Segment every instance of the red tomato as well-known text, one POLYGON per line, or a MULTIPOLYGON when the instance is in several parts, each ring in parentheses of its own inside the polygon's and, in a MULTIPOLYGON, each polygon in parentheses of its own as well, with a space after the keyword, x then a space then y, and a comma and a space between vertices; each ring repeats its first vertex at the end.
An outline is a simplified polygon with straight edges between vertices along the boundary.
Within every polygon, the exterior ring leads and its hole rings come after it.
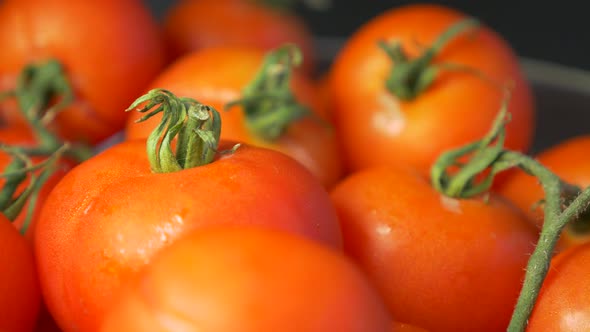
MULTIPOLYGON (((534 158, 566 182, 584 188, 590 185, 590 152, 590 135, 572 138, 562 142, 540 153, 534 158)), ((518 171, 510 173, 497 189, 499 193, 512 201, 528 215, 539 228, 542 226, 544 217, 543 208, 539 203, 544 197, 544 192, 537 179, 522 172, 518 171)), ((586 230, 578 230, 573 227, 566 226, 560 238, 558 245, 560 249, 590 241, 590 233, 586 230)))
MULTIPOLYGON (((48 308, 64 331, 96 331, 121 283, 150 261, 153 254, 189 230, 213 224, 243 224, 260 225, 303 235, 334 247, 341 247, 341 236, 336 216, 327 193, 312 175, 294 160, 278 152, 244 145, 231 154, 222 155, 218 160, 206 165, 170 173, 152 173, 146 152, 145 140, 135 140, 119 144, 77 166, 60 181, 47 198, 37 229, 35 244, 42 289, 48 308)), ((233 145, 225 143, 219 146, 220 151, 229 149, 233 145)))
POLYGON ((331 195, 341 223, 345 250, 372 278, 386 300, 394 319, 438 332, 451 331, 500 331, 506 329, 520 290, 526 264, 537 238, 534 227, 515 209, 492 196, 488 202, 481 199, 458 200, 444 196, 434 190, 427 180, 416 172, 401 168, 379 167, 355 173, 335 187, 331 195))
POLYGON ((100 331, 107 332, 132 331, 189 331, 294 332, 335 331, 344 332, 389 331, 390 319, 385 306, 372 286, 356 266, 342 255, 319 244, 300 237, 285 233, 253 228, 218 227, 193 232, 160 252, 132 286, 127 289, 118 305, 113 310, 100 331))
POLYGON ((395 322, 393 324, 393 332, 429 332, 426 330, 416 326, 403 323, 395 322))
MULTIPOLYGON (((226 112, 222 111, 227 103, 241 98, 243 88, 254 79, 264 60, 264 52, 255 49, 239 47, 221 47, 202 50, 186 56, 178 61, 163 72, 152 82, 151 87, 169 90, 178 95, 189 96, 204 104, 210 105, 220 111, 223 124, 221 134, 222 139, 243 142, 276 150, 291 156, 308 168, 326 187, 330 187, 341 178, 343 171, 337 139, 333 129, 310 117, 304 118, 290 124, 286 132, 274 141, 265 140, 248 129, 245 120, 244 112, 241 106, 236 106, 226 112)), ((305 76, 294 73, 291 83, 293 92, 300 103, 307 106, 318 115, 324 117, 325 111, 315 92, 314 82, 305 76)), ((148 137, 159 121, 134 122, 143 115, 137 112, 130 114, 126 129, 127 139, 143 138, 148 137)))
MULTIPOLYGON (((72 105, 60 113, 52 125, 59 134, 69 140, 83 141, 93 144, 105 139, 124 127, 125 115, 123 111, 135 98, 164 65, 163 48, 156 23, 140 0, 73 1, 67 0, 6 0, 0 4, 0 43, 2 47, 2 56, 0 62, 0 91, 14 89, 17 77, 26 65, 42 63, 53 58, 62 64, 73 87, 76 98, 72 105)), ((19 123, 23 121, 12 103, 0 112, 0 116, 10 123, 19 123)))
MULTIPOLYGON (((32 242, 37 221, 39 217, 42 205, 51 190, 67 172, 73 164, 65 162, 61 162, 54 173, 49 177, 38 194, 35 209, 25 235, 26 239, 32 242)), ((0 129, 0 143, 24 146, 34 146, 35 141, 32 135, 28 129, 23 127, 4 127, 0 129)), ((23 226, 27 216, 27 211, 29 202, 27 202, 18 217, 12 222, 19 231, 23 226)), ((6 153, 0 151, 0 172, 1 174, 12 161, 12 157, 6 153)), ((28 179, 21 183, 20 188, 17 194, 23 191, 30 183, 28 179)), ((46 159, 46 157, 35 157, 31 159, 34 164, 39 163, 46 159)), ((0 188, 5 184, 6 179, 0 176, 0 188)))
POLYGON ((549 272, 545 280, 538 299, 528 323, 527 332, 547 331, 556 332, 567 332, 590 331, 590 285, 590 242, 582 245, 569 248, 553 258, 549 272))
MULTIPOLYGON (((347 42, 336 58, 330 73, 330 83, 334 117, 349 169, 356 170, 373 165, 396 165, 401 163, 411 165, 426 175, 434 162, 441 152, 478 140, 487 132, 496 115, 504 97, 504 90, 499 85, 511 82, 513 86, 509 107, 513 119, 507 126, 506 147, 515 150, 527 150, 532 138, 534 119, 533 102, 530 89, 518 65, 516 56, 504 40, 489 28, 483 27, 464 32, 451 39, 431 61, 433 66, 456 65, 480 72, 486 79, 465 70, 441 69, 428 87, 414 98, 403 98, 390 92, 386 84, 390 74, 398 69, 386 52, 377 45, 379 41, 391 42, 398 41, 410 59, 414 59, 454 24, 467 18, 461 13, 438 5, 409 5, 384 12, 359 29, 347 42)), ((418 81, 418 77, 408 77, 409 84, 418 81)))
POLYGON ((30 244, 21 236, 6 217, 0 213, 0 326, 0 331, 21 332, 29 332, 33 330, 38 313, 41 299, 33 255, 30 244))
POLYGON ((176 56, 214 46, 242 46, 255 47, 264 50, 270 50, 286 43, 296 43, 303 51, 305 59, 303 67, 310 73, 314 65, 313 43, 312 36, 304 21, 295 15, 283 10, 276 9, 252 0, 183 0, 174 5, 167 14, 164 23, 165 34, 170 51, 176 56))

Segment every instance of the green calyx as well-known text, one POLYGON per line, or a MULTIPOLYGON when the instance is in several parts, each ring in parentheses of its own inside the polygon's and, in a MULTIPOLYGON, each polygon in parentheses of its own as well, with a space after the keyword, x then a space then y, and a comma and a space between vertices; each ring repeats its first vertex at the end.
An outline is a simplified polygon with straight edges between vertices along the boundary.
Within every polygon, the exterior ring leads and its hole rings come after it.
POLYGON ((62 156, 68 149, 69 145, 65 144, 58 149, 48 158, 39 164, 33 165, 30 157, 22 148, 0 144, 0 151, 9 154, 12 158, 12 160, 0 175, 1 178, 5 178, 5 183, 0 189, 0 212, 13 222, 19 216, 27 202, 29 203, 24 224, 20 230, 23 235, 26 231, 32 218, 40 190, 49 177, 56 171, 58 162, 62 156), (23 191, 17 194, 19 186, 30 176, 29 183, 23 191))
MULTIPOLYGON (((16 88, 12 91, 6 91, 1 94, 0 99, 9 98, 16 98, 20 111, 36 138, 38 145, 31 148, 23 148, 27 154, 32 155, 49 156, 59 150, 64 143, 54 134, 48 130, 48 126, 59 112, 71 105, 75 98, 72 87, 62 65, 56 60, 50 60, 44 63, 27 65, 22 71, 17 80, 16 88)), ((80 144, 76 144, 67 150, 66 155, 79 162, 86 160, 93 155, 92 150, 88 147, 80 144)))
POLYGON ((307 107, 298 103, 290 88, 291 75, 294 67, 300 65, 302 61, 302 54, 298 47, 290 43, 267 54, 261 68, 256 76, 250 84, 244 88, 241 99, 226 104, 226 110, 236 105, 241 105, 245 115, 246 126, 254 135, 264 140, 273 141, 281 137, 290 124, 304 117, 312 114, 307 107))
POLYGON ((507 102, 505 102, 491 130, 482 140, 442 154, 431 169, 431 180, 434 187, 443 194, 459 198, 470 198, 490 190, 495 175, 514 166, 539 179, 545 193, 543 204, 545 218, 538 243, 528 262, 523 286, 508 328, 508 332, 519 332, 524 331, 548 271, 555 246, 563 229, 570 225, 576 229, 587 228, 590 214, 590 188, 583 190, 562 180, 533 158, 517 152, 504 149, 505 127, 508 120, 507 102))
POLYGON ((388 78, 385 83, 388 90, 399 99, 408 101, 414 99, 431 86, 441 69, 468 71, 480 75, 478 72, 469 68, 459 65, 447 63, 439 64, 433 64, 432 61, 440 52, 448 42, 463 32, 474 29, 480 26, 479 22, 472 18, 468 18, 453 25, 436 39, 430 47, 426 48, 420 56, 414 59, 410 59, 404 51, 400 41, 395 41, 390 42, 380 41, 378 45, 388 56, 393 61, 394 65, 388 78))
POLYGON ((162 89, 154 89, 137 99, 126 111, 136 110, 146 114, 135 122, 142 122, 157 114, 162 112, 162 120, 149 136, 147 142, 147 152, 152 171, 158 173, 168 173, 211 163, 215 157, 220 139, 221 129, 221 121, 219 113, 213 108, 202 104, 191 98, 179 98, 169 91, 162 89), (176 138, 176 149, 173 151, 172 144, 176 138))

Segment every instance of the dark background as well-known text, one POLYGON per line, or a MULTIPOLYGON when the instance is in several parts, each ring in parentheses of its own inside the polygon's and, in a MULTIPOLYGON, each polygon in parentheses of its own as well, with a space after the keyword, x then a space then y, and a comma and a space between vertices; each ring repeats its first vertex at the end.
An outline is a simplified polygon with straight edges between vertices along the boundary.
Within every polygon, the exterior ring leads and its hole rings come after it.
MULTIPOLYGON (((429 3, 441 4, 455 8, 478 18, 498 32, 508 41, 520 56, 548 61, 572 67, 590 70, 590 6, 586 0, 572 1, 538 1, 466 0, 430 1, 429 3)), ((416 1, 388 1, 366 0, 362 1, 332 0, 332 7, 329 11, 315 12, 300 6, 297 11, 305 20, 316 36, 348 36, 364 23, 384 10, 405 4, 416 3, 416 1)), ((167 8, 177 2, 170 0, 145 0, 160 19, 167 8)))

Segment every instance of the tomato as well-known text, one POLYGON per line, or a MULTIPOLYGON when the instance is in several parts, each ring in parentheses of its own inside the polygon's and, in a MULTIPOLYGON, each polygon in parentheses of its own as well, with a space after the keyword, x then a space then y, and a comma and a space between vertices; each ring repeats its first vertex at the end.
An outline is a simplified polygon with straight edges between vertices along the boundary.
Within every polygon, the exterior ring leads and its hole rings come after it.
MULTIPOLYGON (((26 239, 32 242, 37 221, 39 218, 41 208, 46 198, 51 190, 57 183, 69 170, 72 166, 72 162, 62 161, 54 172, 45 182, 38 194, 33 214, 25 234, 26 239)), ((12 145, 27 146, 31 147, 35 145, 35 140, 30 132, 27 128, 15 126, 16 127, 0 127, 0 143, 12 145)), ((19 230, 23 227, 27 217, 27 210, 30 203, 27 202, 18 217, 13 221, 13 225, 19 230)), ((13 158, 7 153, 0 151, 0 173, 2 173, 10 163, 13 158)), ((29 184, 29 178, 21 183, 17 194, 23 191, 29 184)), ((31 161, 36 164, 43 161, 46 157, 34 157, 31 161)), ((0 177, 0 188, 7 182, 5 178, 0 177)))
POLYGON ((503 39, 488 27, 469 28, 450 39, 433 58, 430 66, 418 71, 411 69, 401 61, 396 64, 378 44, 381 40, 388 43, 391 49, 400 42, 399 56, 414 60, 454 25, 466 19, 464 14, 442 6, 421 4, 400 7, 384 12, 370 21, 353 34, 336 57, 330 72, 330 86, 334 117, 348 167, 355 170, 374 165, 396 165, 402 163, 416 168, 426 175, 441 152, 478 140, 487 132, 503 100, 505 92, 501 85, 508 84, 512 86, 509 107, 513 119, 507 126, 506 148, 524 151, 530 146, 534 124, 534 110, 530 87, 519 67, 514 53, 503 39), (405 83, 392 88, 390 79, 407 71, 419 75, 406 77, 405 83), (433 69, 436 75, 430 80, 433 69), (412 88, 409 92, 402 88, 412 88))
MULTIPOLYGON (((264 52, 255 49, 240 47, 217 47, 202 50, 183 57, 159 75, 150 86, 154 88, 164 88, 177 94, 191 97, 202 103, 210 105, 219 110, 223 110, 226 104, 241 97, 243 89, 254 79, 264 60, 264 52)), ((223 139, 247 143, 280 151, 291 156, 307 167, 326 187, 330 187, 340 179, 343 173, 338 142, 333 128, 311 117, 306 117, 291 123, 283 134, 275 140, 266 140, 247 128, 243 107, 235 106, 228 111, 221 111, 223 126, 221 134, 223 139)), ((307 106, 318 116, 325 118, 325 111, 316 95, 314 82, 305 76, 295 73, 290 84, 293 92, 300 103, 307 106)), ((156 126, 158 121, 134 122, 143 115, 139 113, 132 113, 127 120, 126 135, 127 139, 146 138, 156 126)))
MULTIPOLYGON (((35 243, 42 289, 48 308, 64 331, 96 331, 104 313, 124 280, 150 261, 153 254, 187 231, 212 224, 245 224, 260 225, 304 235, 336 248, 341 246, 341 234, 335 213, 326 192, 313 176, 293 159, 275 151, 245 145, 209 164, 170 173, 152 173, 146 152, 146 140, 132 140, 115 145, 74 168, 59 182, 47 198, 38 224, 35 243)), ((218 151, 229 150, 233 144, 225 143, 219 146, 218 151)))
POLYGON ((275 48, 285 43, 295 43, 302 49, 305 57, 304 68, 310 73, 314 66, 313 42, 311 34, 304 21, 295 15, 284 10, 276 9, 253 0, 181 0, 171 8, 164 19, 164 29, 168 47, 175 56, 214 46, 242 46, 255 47, 267 51, 275 48))
POLYGON ((32 332, 38 314, 41 298, 32 250, 30 245, 17 231, 6 217, 0 213, 0 294, 0 330, 14 332, 32 332))
MULTIPOLYGON (((0 43, 2 47, 2 56, 0 62, 0 91, 15 89, 17 77, 27 64, 42 64, 51 59, 57 60, 63 67, 74 91, 75 99, 71 105, 59 113, 52 126, 63 137, 69 140, 81 141, 94 144, 122 129, 125 119, 123 111, 161 68, 164 60, 162 43, 156 23, 142 2, 137 0, 72 1, 65 0, 6 0, 0 4, 0 43)), ((9 123, 22 123, 23 119, 12 103, 0 111, 0 117, 9 123)))
MULTIPOLYGON (((571 184, 584 188, 590 185, 590 157, 587 152, 590 151, 590 135, 571 138, 562 142, 538 154, 535 159, 565 181, 571 184)), ((544 191, 537 180, 523 172, 511 172, 496 189, 499 193, 509 199, 525 212, 534 223, 540 228, 543 223, 544 215, 541 201, 544 197, 544 191)), ((561 234, 558 250, 589 241, 590 237, 588 230, 577 229, 570 223, 561 234)))
POLYGON ((393 332, 429 332, 426 330, 416 326, 403 323, 395 322, 393 324, 393 332))
POLYGON ((590 300, 588 296, 590 289, 589 269, 590 265, 590 242, 569 248, 553 258, 549 272, 545 280, 529 321, 527 331, 531 332, 542 331, 563 332, 586 331, 590 330, 590 300))
POLYGON ((341 223, 345 251, 369 274, 384 296, 394 319, 434 331, 505 331, 520 290, 526 264, 537 237, 534 228, 518 210, 492 195, 488 201, 478 198, 457 200, 438 193, 419 172, 401 167, 372 167, 355 173, 335 187, 330 193, 341 223))
POLYGON ((385 306, 375 290, 358 268, 342 254, 310 240, 287 233, 247 227, 215 227, 193 232, 160 252, 126 291, 107 319, 101 331, 201 331, 205 332, 214 331, 270 332, 275 331, 339 331, 343 332, 388 331, 390 319, 385 306))

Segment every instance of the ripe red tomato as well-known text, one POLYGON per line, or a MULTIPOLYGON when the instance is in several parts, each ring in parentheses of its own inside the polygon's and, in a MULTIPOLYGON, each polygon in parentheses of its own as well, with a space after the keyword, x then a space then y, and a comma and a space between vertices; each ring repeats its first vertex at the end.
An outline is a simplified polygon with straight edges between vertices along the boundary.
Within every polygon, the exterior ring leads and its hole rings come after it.
MULTIPOLYGON (((15 89, 17 77, 27 64, 41 64, 51 59, 57 60, 63 67, 74 90, 75 100, 71 106, 59 113, 52 126, 63 137, 69 140, 82 141, 94 144, 112 135, 124 126, 125 117, 124 110, 160 70, 164 61, 162 44, 156 23, 140 0, 73 1, 67 0, 5 0, 0 4, 0 43, 2 47, 2 56, 0 60, 0 91, 15 89)), ((0 117, 9 123, 20 123, 24 121, 13 103, 0 110, 0 117)))
MULTIPOLYGON (((38 194, 35 209, 25 234, 26 239, 32 242, 36 226, 37 220, 39 219, 41 208, 46 198, 51 190, 68 171, 72 166, 71 162, 62 161, 51 176, 45 182, 38 194)), ((14 126, 16 127, 0 127, 0 143, 23 146, 34 146, 36 142, 29 130, 24 127, 14 126)), ((19 231, 23 227, 26 220, 29 202, 27 202, 18 217, 12 223, 19 231)), ((0 173, 3 172, 12 160, 12 156, 0 150, 0 173)), ((19 189, 16 194, 21 193, 30 183, 29 178, 21 183, 19 189)), ((34 157, 30 159, 34 164, 42 162, 47 157, 34 157)), ((0 176, 0 188, 6 183, 6 179, 0 176)))
MULTIPOLYGON (((275 151, 244 145, 232 153, 223 155, 210 164, 170 173, 151 173, 144 139, 121 143, 82 163, 68 173, 56 186, 47 198, 37 228, 35 246, 42 289, 47 306, 63 331, 96 331, 121 283, 150 261, 153 254, 189 230, 213 224, 241 224, 260 225, 303 235, 336 248, 341 247, 341 235, 336 215, 325 190, 313 176, 293 159, 275 151)), ((218 147, 219 151, 228 150, 233 146, 226 142, 218 147)))
POLYGON ((500 331, 506 329, 520 289, 525 267, 537 237, 534 228, 519 211, 493 196, 487 201, 480 199, 457 200, 437 193, 427 180, 416 172, 402 168, 378 167, 357 172, 338 184, 331 193, 341 224, 345 251, 369 274, 385 298, 393 317, 397 320, 435 331, 500 331))
POLYGON ((464 14, 438 5, 408 5, 385 12, 361 27, 346 43, 335 59, 330 75, 331 95, 336 126, 343 146, 343 154, 350 169, 356 170, 373 165, 396 165, 402 163, 413 166, 426 175, 441 152, 478 140, 487 132, 496 115, 504 97, 504 90, 499 85, 511 82, 513 86, 509 107, 513 119, 507 126, 506 147, 515 150, 527 150, 531 142, 534 122, 533 102, 529 85, 519 67, 516 56, 504 40, 488 27, 481 27, 465 31, 451 39, 430 62, 439 69, 430 85, 416 83, 427 82, 432 72, 416 71, 401 67, 401 59, 396 64, 378 44, 379 40, 391 43, 399 42, 400 50, 410 59, 415 59, 440 36, 453 25, 466 18, 464 14), (408 76, 403 87, 412 88, 410 92, 417 92, 419 85, 426 88, 415 96, 392 93, 387 81, 392 77, 392 70, 399 75, 406 70, 422 75, 408 76), (484 75, 487 79, 463 69, 443 69, 446 64, 465 67, 484 75))
POLYGON ((216 227, 193 232, 160 252, 126 291, 105 322, 101 331, 106 332, 131 331, 235 331, 248 332, 301 331, 314 332, 335 331, 344 332, 389 331, 390 317, 384 304, 371 284, 355 265, 341 254, 319 244, 291 234, 247 227, 216 227))
POLYGON ((428 332, 428 331, 422 328, 412 325, 406 324, 404 323, 394 322, 392 332, 428 332))
POLYGON ((31 245, 21 236, 6 217, 0 213, 0 295, 0 331, 21 332, 32 332, 38 314, 41 298, 31 245))
MULTIPOLYGON (((188 96, 220 110, 223 126, 221 133, 222 139, 243 142, 276 150, 291 156, 308 168, 327 188, 333 185, 344 175, 337 138, 332 128, 310 117, 300 119, 290 124, 285 132, 277 140, 266 140, 248 129, 242 106, 236 106, 227 111, 222 111, 227 103, 241 98, 243 89, 254 79, 264 60, 264 52, 252 48, 236 47, 217 47, 202 50, 183 57, 159 75, 150 86, 154 88, 163 88, 179 95, 188 96)), ((290 84, 295 96, 302 105, 306 105, 318 116, 325 117, 325 111, 315 92, 315 83, 305 76, 295 73, 290 84)), ((126 129, 126 138, 131 139, 148 137, 159 121, 134 122, 143 115, 136 112, 129 116, 126 129)))
MULTIPOLYGON (((584 188, 590 185, 590 150, 590 135, 570 138, 540 153, 534 158, 566 182, 584 188)), ((544 216, 542 204, 538 204, 544 197, 544 192, 537 179, 522 172, 516 171, 509 174, 496 190, 502 195, 508 198, 527 214, 532 221, 540 228, 543 223, 544 216)), ((577 229, 570 224, 563 231, 558 244, 559 250, 590 241, 590 234, 587 229, 577 229)))
POLYGON ((275 48, 285 43, 296 43, 303 51, 305 59, 303 66, 310 73, 314 66, 313 42, 311 34, 304 21, 294 14, 268 6, 253 0, 183 0, 174 5, 166 15, 164 23, 164 29, 168 47, 174 56, 176 56, 214 46, 240 46, 255 47, 267 51, 275 48))
POLYGON ((590 242, 585 244, 569 248, 553 258, 549 272, 545 280, 538 299, 528 323, 527 332, 547 331, 558 332, 566 332, 589 331, 590 327, 590 283, 590 242))

